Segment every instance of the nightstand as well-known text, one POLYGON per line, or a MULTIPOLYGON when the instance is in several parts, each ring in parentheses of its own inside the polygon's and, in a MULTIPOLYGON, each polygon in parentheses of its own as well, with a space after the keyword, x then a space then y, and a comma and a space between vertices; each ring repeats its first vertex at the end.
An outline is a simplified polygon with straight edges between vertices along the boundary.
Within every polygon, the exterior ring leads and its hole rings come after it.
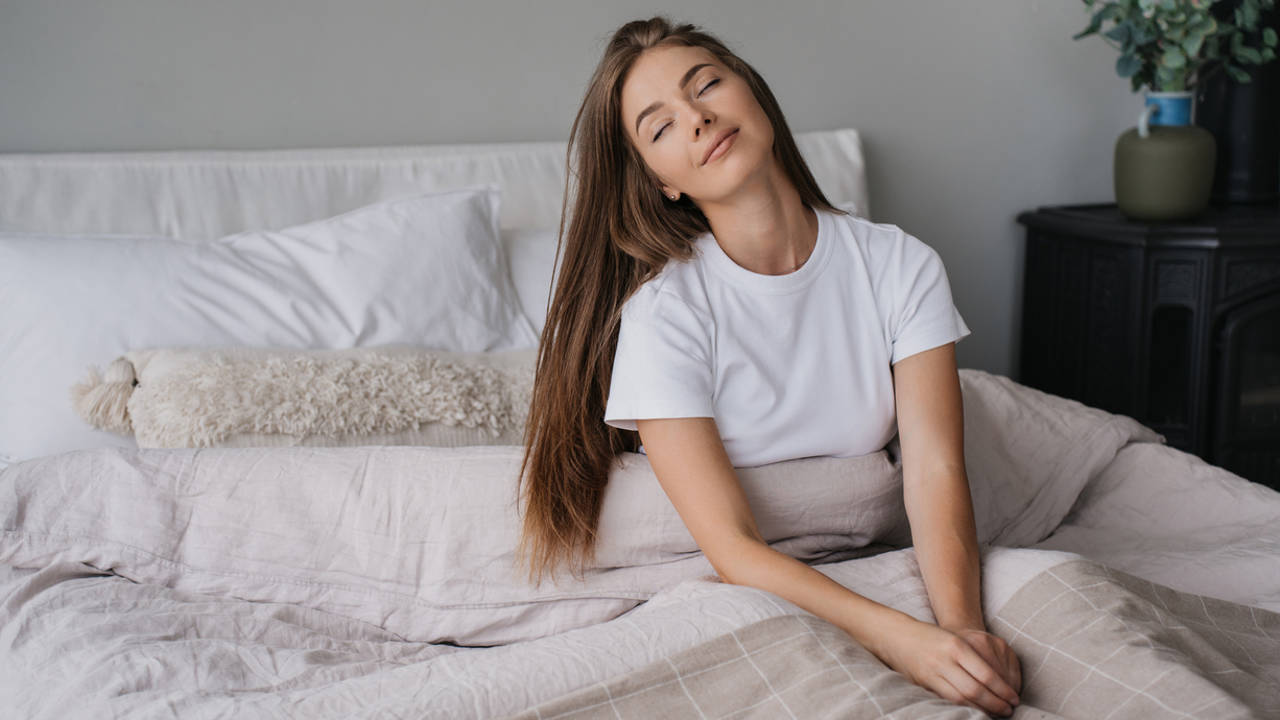
POLYGON ((1019 383, 1134 418, 1165 436, 1170 444, 1249 479, 1280 489, 1280 205, 1214 207, 1192 222, 1152 222, 1128 220, 1113 204, 1045 206, 1016 216, 1027 229, 1019 383))

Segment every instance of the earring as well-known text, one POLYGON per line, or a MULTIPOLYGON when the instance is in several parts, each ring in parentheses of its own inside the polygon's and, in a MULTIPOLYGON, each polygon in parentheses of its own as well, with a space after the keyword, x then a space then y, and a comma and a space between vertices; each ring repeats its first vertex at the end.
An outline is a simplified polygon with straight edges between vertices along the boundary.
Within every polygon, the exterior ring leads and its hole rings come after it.
POLYGON ((669 196, 671 200, 676 200, 678 196, 677 194, 674 194, 669 196))

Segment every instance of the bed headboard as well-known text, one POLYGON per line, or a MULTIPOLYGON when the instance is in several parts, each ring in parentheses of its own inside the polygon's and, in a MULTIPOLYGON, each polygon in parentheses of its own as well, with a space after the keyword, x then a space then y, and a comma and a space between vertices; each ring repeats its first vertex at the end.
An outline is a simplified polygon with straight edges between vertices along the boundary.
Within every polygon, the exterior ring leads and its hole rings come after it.
MULTIPOLYGON (((249 229, 274 230, 327 217, 395 196, 494 182, 502 189, 501 228, 557 228, 564 191, 566 142, 547 142, 247 151, 199 151, 0 154, 0 230, 17 232, 157 235, 195 241, 214 239, 249 229)), ((818 184, 831 201, 869 218, 869 203, 860 137, 854 128, 796 133, 796 141, 818 184)))

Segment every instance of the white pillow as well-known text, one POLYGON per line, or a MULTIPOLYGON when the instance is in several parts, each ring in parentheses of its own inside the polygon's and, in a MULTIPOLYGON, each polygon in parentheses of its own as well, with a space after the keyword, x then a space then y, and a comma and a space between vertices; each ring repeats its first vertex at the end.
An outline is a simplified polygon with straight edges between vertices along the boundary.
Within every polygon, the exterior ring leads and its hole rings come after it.
POLYGON ((387 200, 327 219, 276 231, 250 231, 203 243, 134 236, 49 236, 0 232, 0 460, 12 462, 75 449, 104 446, 133 447, 133 440, 90 428, 73 410, 69 391, 88 365, 104 365, 132 349, 167 346, 210 347, 231 346, 333 349, 403 343, 453 352, 497 351, 534 346, 538 337, 518 306, 498 228, 500 197, 497 187, 483 186, 387 200))
POLYGON ((536 332, 541 334, 545 326, 547 306, 557 271, 555 264, 558 235, 558 229, 516 228, 502 232, 502 238, 510 263, 512 279, 520 305, 536 332))

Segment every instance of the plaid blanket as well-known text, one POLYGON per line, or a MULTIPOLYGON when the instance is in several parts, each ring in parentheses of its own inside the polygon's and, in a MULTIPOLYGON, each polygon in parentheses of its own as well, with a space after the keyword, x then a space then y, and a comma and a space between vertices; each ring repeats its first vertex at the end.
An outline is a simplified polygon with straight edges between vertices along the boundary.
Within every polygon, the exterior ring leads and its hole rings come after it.
MULTIPOLYGON (((988 622, 988 629, 1008 641, 1019 657, 1023 671, 1023 691, 1014 718, 1280 718, 1280 613, 1178 591, 1088 560, 1071 560, 1043 570, 1016 592, 988 622)), ((948 702, 893 671, 837 627, 806 612, 767 619, 743 627, 633 671, 578 690, 513 716, 518 720, 616 718, 893 718, 985 717, 984 713, 948 702)))

